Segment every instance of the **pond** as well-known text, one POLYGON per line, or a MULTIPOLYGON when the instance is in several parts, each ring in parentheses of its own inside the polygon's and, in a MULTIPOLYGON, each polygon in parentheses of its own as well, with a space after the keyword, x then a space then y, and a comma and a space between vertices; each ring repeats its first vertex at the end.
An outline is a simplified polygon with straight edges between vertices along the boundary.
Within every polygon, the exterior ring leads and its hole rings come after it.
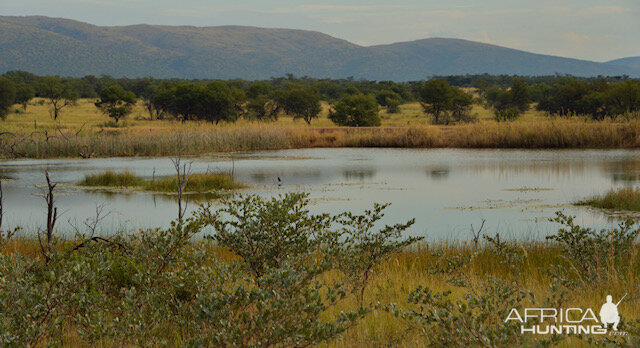
MULTIPOLYGON (((190 157, 193 173, 209 171, 232 173, 237 181, 248 184, 248 188, 240 191, 268 196, 293 191, 308 191, 312 200, 312 211, 336 213, 348 210, 358 213, 371 207, 374 202, 391 203, 383 222, 391 224, 416 218, 416 223, 408 233, 427 237, 428 241, 447 240, 467 240, 471 238, 470 225, 478 228, 485 219, 484 232, 522 240, 541 240, 559 227, 547 220, 558 210, 577 216, 577 223, 597 227, 611 226, 616 223, 615 214, 571 205, 576 200, 620 186, 634 185, 640 178, 640 151, 616 150, 562 150, 558 151, 429 149, 333 148, 249 152, 190 157), (276 185, 278 176, 283 185, 276 185)), ((0 176, 7 180, 3 183, 5 207, 4 228, 22 226, 26 234, 45 226, 46 212, 43 197, 44 170, 48 170, 53 181, 58 182, 56 202, 60 215, 58 227, 61 233, 72 233, 71 223, 77 224, 94 215, 97 206, 110 213, 102 223, 100 233, 107 234, 150 227, 165 227, 178 214, 175 196, 136 192, 107 192, 83 189, 75 185, 85 174, 101 172, 108 169, 117 171, 128 170, 147 178, 174 174, 171 158, 60 159, 0 161, 0 176)), ((189 205, 190 210, 197 208, 198 201, 193 198, 189 205)))

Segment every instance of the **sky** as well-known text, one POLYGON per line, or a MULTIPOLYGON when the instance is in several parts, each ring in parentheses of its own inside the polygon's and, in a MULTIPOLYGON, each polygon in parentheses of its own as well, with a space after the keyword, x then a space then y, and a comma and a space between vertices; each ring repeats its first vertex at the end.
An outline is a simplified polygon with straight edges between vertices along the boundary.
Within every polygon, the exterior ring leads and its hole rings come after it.
POLYGON ((461 38, 539 53, 599 61, 631 56, 640 56, 640 0, 448 0, 444 1, 424 0, 407 0, 385 1, 374 0, 310 1, 285 0, 43 0, 0 0, 0 15, 41 15, 74 19, 98 25, 154 24, 207 26, 230 25, 248 25, 260 27, 301 29, 318 31, 365 46, 437 37, 461 38))

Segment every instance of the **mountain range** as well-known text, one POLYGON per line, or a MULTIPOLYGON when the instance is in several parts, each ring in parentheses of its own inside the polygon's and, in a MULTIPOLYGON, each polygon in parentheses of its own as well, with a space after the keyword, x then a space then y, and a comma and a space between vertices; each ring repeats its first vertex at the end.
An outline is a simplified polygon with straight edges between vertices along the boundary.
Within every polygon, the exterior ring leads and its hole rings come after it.
POLYGON ((200 78, 232 79, 239 78, 254 80, 282 76, 289 74, 321 78, 363 78, 373 80, 421 80, 433 75, 490 74, 544 75, 567 74, 578 76, 617 75, 640 76, 640 57, 626 58, 603 63, 538 54, 482 43, 458 39, 436 38, 374 46, 362 46, 318 32, 287 29, 272 29, 242 26, 226 26, 206 27, 143 25, 119 26, 98 26, 67 19, 37 16, 21 17, 0 16, 0 73, 11 70, 23 70, 42 75, 80 76, 107 74, 115 77, 200 78))

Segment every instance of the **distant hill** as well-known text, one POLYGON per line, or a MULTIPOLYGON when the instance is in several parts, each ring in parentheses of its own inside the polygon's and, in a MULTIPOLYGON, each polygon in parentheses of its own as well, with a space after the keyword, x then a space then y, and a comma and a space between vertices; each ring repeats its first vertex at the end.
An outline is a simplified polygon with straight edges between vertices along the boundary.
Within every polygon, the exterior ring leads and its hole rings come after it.
POLYGON ((627 58, 623 58, 614 60, 607 62, 609 64, 626 67, 631 69, 640 70, 640 57, 629 57, 627 58))
POLYGON ((108 74, 117 77, 125 76, 129 77, 152 76, 162 78, 221 78, 265 79, 290 73, 299 76, 335 78, 355 77, 376 80, 419 80, 434 75, 491 73, 496 74, 545 75, 559 73, 580 76, 613 75, 640 75, 640 68, 543 55, 465 40, 437 38, 384 45, 364 47, 317 32, 285 29, 271 29, 237 26, 204 27, 139 25, 115 27, 102 27, 66 19, 42 17, 0 17, 0 73, 10 70, 24 70, 43 75, 48 74, 75 76, 108 74))

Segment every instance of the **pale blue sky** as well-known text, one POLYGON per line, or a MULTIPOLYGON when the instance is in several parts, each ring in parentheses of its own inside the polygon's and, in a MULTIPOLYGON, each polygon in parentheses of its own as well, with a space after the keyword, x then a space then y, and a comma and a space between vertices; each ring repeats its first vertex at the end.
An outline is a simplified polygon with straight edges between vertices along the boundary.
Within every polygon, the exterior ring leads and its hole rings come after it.
POLYGON ((216 1, 196 0, 0 0, 0 15, 42 15, 75 19, 99 25, 155 24, 208 26, 225 25, 245 25, 316 30, 363 45, 380 44, 434 37, 453 37, 485 42, 540 53, 601 61, 629 56, 640 56, 640 0, 486 0, 482 1, 456 0, 442 1, 422 0, 401 0, 391 1, 369 0, 316 1, 278 0, 265 1, 255 0, 220 0, 216 1))

